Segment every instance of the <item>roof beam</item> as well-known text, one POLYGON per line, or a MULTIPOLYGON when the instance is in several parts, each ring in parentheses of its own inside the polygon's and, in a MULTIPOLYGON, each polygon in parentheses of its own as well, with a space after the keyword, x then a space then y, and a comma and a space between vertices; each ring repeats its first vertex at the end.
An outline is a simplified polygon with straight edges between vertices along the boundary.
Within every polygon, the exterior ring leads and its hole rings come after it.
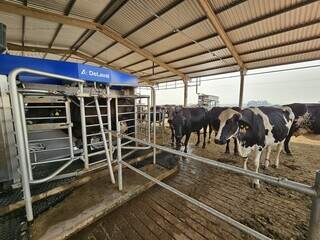
MULTIPOLYGON (((148 43, 141 46, 141 48, 145 48, 154 44, 162 40, 170 37, 179 33, 174 32, 170 32, 166 34, 162 36, 161 36, 154 40, 148 43)), ((180 31, 182 31, 197 24, 206 20, 207 18, 206 16, 202 16, 197 19, 185 25, 180 28, 180 31)), ((112 63, 123 58, 128 56, 135 52, 131 51, 131 52, 125 54, 109 62, 112 63)), ((147 60, 143 60, 141 61, 145 61, 147 60)))
MULTIPOLYGON (((236 1, 232 2, 231 3, 221 7, 222 8, 217 9, 217 14, 221 13, 230 9, 234 7, 247 1, 248 0, 234 0, 236 1)), ((178 33, 173 31, 158 38, 142 46, 141 47, 141 48, 145 48, 158 42, 164 39, 172 36, 175 34, 180 34, 178 33)), ((202 16, 199 18, 194 20, 193 22, 189 23, 188 23, 180 28, 179 30, 182 31, 199 23, 207 20, 207 16, 202 16)), ((123 58, 128 56, 134 52, 129 52, 109 62, 110 63, 112 63, 123 58)), ((96 54, 95 56, 96 56, 102 53, 104 51, 102 51, 96 54)))
MULTIPOLYGON (((101 12, 98 16, 94 21, 97 23, 104 24, 118 11, 119 11, 124 4, 128 2, 128 0, 111 0, 107 5, 101 12)), ((71 47, 71 49, 76 50, 78 50, 85 42, 89 40, 89 38, 96 32, 92 30, 86 30, 79 38, 71 47)), ((66 61, 68 58, 67 56, 64 60, 66 61)))
MULTIPOLYGON (((262 15, 252 19, 249 19, 248 21, 241 23, 238 24, 228 28, 228 29, 225 30, 228 32, 239 29, 240 28, 248 26, 264 20, 270 18, 296 9, 313 3, 319 0, 308 0, 306 1, 300 1, 294 4, 289 7, 282 8, 276 11, 262 15)), ((202 1, 204 0, 200 0, 202 1)))
MULTIPOLYGON (((25 33, 26 17, 24 16, 22 16, 22 39, 21 43, 22 41, 22 46, 26 45, 25 44, 25 33)), ((23 5, 26 6, 27 6, 27 0, 23 0, 23 5)), ((24 53, 22 50, 22 55, 23 57, 24 53)))
MULTIPOLYGON (((241 58, 245 55, 262 52, 265 51, 269 50, 288 46, 303 43, 320 39, 320 35, 317 35, 309 37, 300 39, 287 42, 280 43, 280 44, 263 47, 241 53, 241 58)), ((217 62, 221 59, 216 59, 218 60, 207 60, 191 64, 181 66, 176 69, 181 70, 185 68, 192 67, 215 62, 217 62)), ((133 71, 132 74, 134 74, 152 69, 149 67, 145 68, 138 71, 133 71)), ((232 58, 232 57, 233 56, 230 55, 220 58, 224 60, 232 58)), ((157 72, 155 73, 158 74, 164 73, 169 71, 166 70, 157 72)), ((153 75, 151 74, 147 74, 149 75, 144 75, 144 77, 149 77, 153 75)), ((208 52, 203 52, 202 55, 207 53, 208 52)), ((225 66, 221 66, 219 67, 223 67, 225 66)))
POLYGON ((183 79, 188 79, 188 77, 183 73, 173 68, 161 61, 156 58, 149 52, 148 51, 141 48, 131 41, 127 39, 122 38, 120 34, 111 29, 101 25, 102 26, 98 26, 100 30, 100 32, 104 34, 108 37, 113 39, 118 42, 130 49, 134 51, 148 59, 162 67, 179 76, 183 79))
POLYGON ((95 63, 99 65, 117 70, 121 70, 118 67, 112 66, 103 61, 94 58, 86 54, 79 51, 72 50, 68 49, 46 48, 41 47, 25 46, 21 46, 16 44, 10 43, 7 44, 9 50, 16 51, 35 52, 48 54, 49 53, 59 55, 74 55, 80 57, 80 58, 89 62, 95 63))
MULTIPOLYGON (((254 41, 273 36, 291 31, 310 26, 317 24, 320 24, 320 18, 306 23, 298 24, 294 26, 290 26, 289 28, 285 28, 270 32, 261 34, 261 35, 256 36, 236 42, 233 44, 236 46, 254 41)), ((176 59, 167 62, 165 63, 170 64, 185 60, 191 58, 200 56, 206 54, 208 54, 208 51, 203 51, 198 53, 190 55, 189 56, 176 59)), ((136 70, 132 72, 133 74, 152 69, 152 67, 149 67, 137 70, 136 70)), ((221 47, 215 48, 210 49, 210 52, 213 52, 225 49, 225 46, 221 47)), ((125 66, 126 68, 135 65, 144 61, 143 59, 142 61, 136 62, 132 64, 125 66)), ((307 39, 297 40, 298 42, 303 41, 307 41, 308 37, 307 39)), ((261 49, 254 49, 256 50, 251 50, 251 52, 259 51, 261 49)), ((240 53, 240 55, 246 54, 250 52, 242 52, 244 53, 240 53)), ((272 48, 278 47, 281 45, 274 45, 276 46, 272 46, 272 48)), ((159 55, 155 55, 156 58, 159 55)), ((291 43, 287 43, 286 45, 290 44, 291 43)), ((157 67, 159 66, 154 66, 157 67)))
POLYGON ((120 43, 126 47, 134 51, 164 68, 177 75, 183 79, 189 79, 184 73, 179 71, 175 69, 163 62, 154 57, 151 53, 141 48, 130 40, 122 38, 121 35, 107 26, 97 23, 83 20, 45 11, 23 6, 6 2, 0 1, 0 11, 21 15, 27 16, 44 20, 73 26, 98 31, 105 35, 105 36, 114 40, 120 43))
MULTIPOLYGON (((288 8, 284 8, 279 10, 275 12, 266 14, 258 18, 252 19, 244 23, 238 24, 236 28, 232 26, 224 30, 227 32, 227 33, 236 29, 241 28, 245 27, 258 22, 271 18, 279 14, 282 14, 288 12, 297 8, 305 6, 311 3, 315 2, 315 0, 312 0, 308 1, 303 1, 296 4, 288 8)), ((271 33, 268 33, 257 36, 247 39, 242 40, 234 43, 234 45, 237 45, 241 43, 244 43, 260 39, 261 38, 270 36, 287 31, 293 30, 293 29, 311 25, 320 21, 318 20, 308 23, 304 23, 300 24, 297 26, 290 27, 289 29, 280 29, 279 31, 275 31, 271 33)), ((193 45, 195 43, 191 42, 188 44, 186 44, 158 54, 154 56, 157 57, 179 50, 184 47, 193 45)), ((204 38, 196 40, 199 41, 197 42, 203 41, 219 35, 216 34, 212 34, 204 38)), ((158 42, 164 39, 165 38, 161 37, 156 40, 152 42, 149 44, 142 46, 142 48, 149 46, 158 42)), ((140 63, 141 63, 147 60, 141 60, 134 63, 124 66, 124 68, 133 66, 140 63)), ((132 53, 128 53, 117 59, 128 56, 128 55, 132 53)), ((219 9, 220 13, 224 11, 225 10, 219 9)), ((207 19, 206 15, 202 21, 203 21, 207 19)), ((165 37, 168 37, 172 35, 172 32, 170 35, 165 37)), ((187 27, 192 27, 193 25, 189 26, 187 27)), ((113 61, 109 62, 112 63, 113 61)), ((196 24, 198 23, 193 23, 196 24)))
MULTIPOLYGON (((51 40, 48 46, 48 48, 52 48, 53 45, 59 33, 62 28, 63 24, 60 23, 57 28, 52 39, 51 40)), ((69 1, 64 11, 64 15, 66 16, 69 15, 76 1, 77 0, 69 0, 69 1)), ((47 55, 47 53, 45 53, 45 56, 44 54, 43 59, 45 59, 47 55)))
POLYGON ((73 51, 66 49, 61 49, 47 48, 28 46, 23 46, 11 43, 7 43, 8 49, 14 51, 18 51, 35 52, 45 53, 58 54, 56 55, 63 54, 73 54, 73 51))
POLYGON ((226 32, 225 31, 219 19, 215 13, 214 12, 208 0, 199 0, 199 2, 201 6, 205 12, 213 27, 219 35, 224 43, 231 53, 232 55, 235 59, 240 68, 241 69, 245 69, 245 66, 237 51, 226 32))
MULTIPOLYGON (((173 8, 177 6, 181 3, 185 1, 183 0, 175 0, 175 1, 165 7, 155 14, 158 15, 156 16, 153 15, 151 16, 140 24, 122 36, 124 38, 126 38, 137 31, 143 27, 147 25, 158 18, 157 16, 159 16, 160 16, 166 13, 172 9, 173 8)), ((115 45, 118 42, 113 42, 115 43, 112 43, 105 48, 100 51, 96 54, 94 55, 95 57, 99 55, 115 45)), ((112 59, 111 63, 116 61, 112 59)), ((131 51, 130 53, 132 53, 131 51)))
POLYGON ((47 21, 59 23, 68 25, 81 28, 96 30, 98 30, 97 25, 96 23, 88 21, 70 17, 54 13, 25 6, 9 2, 3 1, 5 0, 0 0, 0 10, 1 12, 5 12, 17 15, 26 16, 47 21))
MULTIPOLYGON (((318 53, 320 50, 320 48, 313 48, 315 49, 311 49, 303 51, 297 51, 289 53, 275 55, 267 57, 263 57, 258 59, 255 59, 245 62, 245 64, 253 63, 257 63, 263 61, 270 60, 274 60, 285 57, 288 57, 310 53, 318 53)), ((261 68, 278 65, 284 65, 288 64, 314 60, 319 60, 319 56, 315 58, 309 59, 309 58, 305 60, 304 59, 287 63, 283 63, 277 64, 279 63, 273 64, 268 64, 260 67, 254 68, 247 68, 251 70, 254 69, 261 68)), ((147 81, 153 82, 158 80, 167 78, 172 77, 174 77, 174 75, 169 75, 171 76, 162 77, 151 79, 144 77, 144 80, 147 81)), ((216 67, 211 67, 213 68, 208 68, 200 70, 194 71, 186 72, 187 74, 191 74, 199 72, 207 71, 216 69, 216 67)), ((237 66, 237 64, 231 64, 229 65, 225 65, 218 68, 237 66)), ((223 73, 218 73, 221 74, 225 74, 223 73)), ((176 79, 174 80, 178 80, 180 79, 176 79)))

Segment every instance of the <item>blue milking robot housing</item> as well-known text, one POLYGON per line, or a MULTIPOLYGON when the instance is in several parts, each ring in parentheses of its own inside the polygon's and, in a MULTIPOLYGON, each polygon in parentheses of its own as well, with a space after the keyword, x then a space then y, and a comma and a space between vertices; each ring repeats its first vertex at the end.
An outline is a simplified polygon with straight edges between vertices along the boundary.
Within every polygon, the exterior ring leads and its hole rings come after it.
MULTIPOLYGON (((102 90, 108 88, 114 94, 126 94, 130 95, 134 94, 134 90, 138 85, 138 80, 135 76, 122 72, 106 68, 77 63, 51 60, 4 54, 0 54, 0 190, 2 185, 13 185, 20 182, 19 167, 19 163, 17 159, 16 138, 14 134, 14 125, 11 110, 12 104, 8 92, 9 88, 8 79, 9 74, 15 69, 20 68, 29 69, 59 75, 76 79, 84 80, 85 91, 89 92, 100 84, 102 90)), ((46 133, 45 138, 54 137, 58 139, 69 137, 59 128, 65 127, 62 122, 57 122, 61 117, 59 111, 55 110, 53 114, 49 111, 54 105, 65 106, 60 103, 52 103, 57 97, 53 97, 47 96, 37 100, 37 104, 32 96, 25 98, 24 105, 26 110, 43 108, 45 98, 48 109, 40 110, 45 112, 49 112, 53 117, 44 124, 44 122, 37 123, 34 121, 29 125, 31 121, 27 119, 27 130, 33 131, 37 128, 48 128, 48 126, 55 128, 50 133, 52 136, 46 133), (56 122, 52 120, 54 118, 58 119, 56 122), (29 99, 29 103, 25 102, 29 99)), ((23 89, 34 89, 54 90, 58 89, 64 93, 68 92, 69 96, 78 96, 76 92, 70 82, 59 79, 25 73, 20 73, 17 78, 23 84, 19 91, 23 91, 23 89)), ((38 143, 40 131, 27 136, 33 141, 31 146, 30 155, 31 159, 37 157, 37 159, 32 159, 32 164, 38 164, 41 159, 50 159, 51 162, 57 161, 55 154, 50 154, 48 149, 67 149, 69 145, 61 145, 62 143, 55 141, 50 141, 38 143), (36 157, 35 151, 39 152, 36 157), (55 146, 51 144, 55 142, 55 146)), ((95 142, 99 142, 99 139, 91 138, 88 144, 93 148, 101 149, 95 142)), ((68 155, 68 150, 59 150, 60 160, 68 155)), ((43 120, 47 118, 43 115, 42 111, 40 115, 31 117, 43 120)), ((73 135, 70 139, 74 139, 73 135)), ((64 101, 62 95, 61 99, 64 101)))
MULTIPOLYGON (((122 85, 135 87, 138 85, 138 81, 136 77, 122 72, 113 70, 106 68, 91 66, 91 65, 68 62, 51 60, 42 59, 27 57, 16 56, 5 54, 0 54, 0 75, 8 75, 13 69, 18 68, 27 68, 40 71, 56 74, 79 79, 84 80, 90 82, 94 82, 101 83, 109 85, 122 85)), ((61 80, 45 78, 37 76, 33 76, 25 74, 18 77, 25 82, 32 82, 48 84, 63 84, 61 80)))

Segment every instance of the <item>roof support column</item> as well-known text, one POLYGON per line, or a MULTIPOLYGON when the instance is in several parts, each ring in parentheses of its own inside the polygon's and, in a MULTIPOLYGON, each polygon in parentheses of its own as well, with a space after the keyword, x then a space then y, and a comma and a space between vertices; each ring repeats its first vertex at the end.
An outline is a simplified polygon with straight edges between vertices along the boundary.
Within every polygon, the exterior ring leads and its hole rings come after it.
POLYGON ((239 100, 239 108, 241 108, 242 110, 243 106, 243 100, 244 84, 244 77, 246 73, 246 70, 245 69, 241 69, 240 72, 240 85, 239 100))
POLYGON ((187 107, 188 101, 188 81, 187 80, 183 80, 184 84, 184 105, 182 106, 187 107))

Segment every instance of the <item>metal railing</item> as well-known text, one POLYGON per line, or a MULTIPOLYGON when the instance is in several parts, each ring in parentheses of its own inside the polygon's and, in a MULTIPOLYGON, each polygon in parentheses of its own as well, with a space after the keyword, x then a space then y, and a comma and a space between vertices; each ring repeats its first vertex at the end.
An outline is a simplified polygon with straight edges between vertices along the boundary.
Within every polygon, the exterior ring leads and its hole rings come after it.
MULTIPOLYGON (((157 149, 182 157, 197 161, 220 169, 250 177, 259 179, 274 186, 276 186, 292 190, 306 195, 312 198, 312 205, 309 224, 309 231, 308 240, 320 240, 320 171, 316 171, 315 181, 314 186, 310 186, 283 178, 274 177, 267 175, 255 172, 220 162, 191 154, 186 153, 156 144, 146 142, 142 140, 120 133, 119 131, 115 132, 113 131, 120 143, 122 137, 123 138, 151 147, 155 150, 157 149)), ((253 229, 248 227, 232 218, 201 202, 185 194, 138 169, 123 161, 121 157, 121 145, 117 145, 118 151, 119 153, 117 161, 118 165, 118 178, 119 190, 123 190, 122 181, 122 164, 135 172, 152 181, 171 192, 179 196, 189 202, 197 206, 245 233, 249 234, 257 239, 264 240, 269 240, 272 239, 260 233, 253 229)))
MULTIPOLYGON (((104 129, 104 124, 101 119, 101 112, 98 126, 99 125, 101 132, 108 134, 109 141, 104 137, 103 142, 107 158, 100 161, 109 161, 105 165, 111 166, 111 159, 108 160, 108 150, 110 158, 115 150, 112 144, 112 135, 116 136, 117 144, 116 142, 118 173, 118 184, 119 190, 123 190, 122 175, 122 167, 125 166, 157 184, 217 217, 246 233, 259 239, 265 240, 270 238, 244 225, 232 218, 197 200, 158 180, 125 162, 123 159, 139 149, 153 148, 153 163, 156 164, 156 153, 157 149, 173 154, 216 167, 217 168, 250 177, 259 179, 272 185, 292 190, 306 195, 312 198, 312 205, 310 217, 309 236, 309 240, 320 240, 320 172, 316 172, 316 178, 314 186, 310 186, 285 179, 286 178, 278 178, 259 173, 254 172, 220 162, 186 153, 162 146, 156 144, 156 125, 153 123, 153 139, 151 144, 150 113, 150 101, 148 105, 148 114, 147 138, 144 140, 137 138, 137 131, 126 134, 122 133, 120 123, 131 121, 130 119, 119 120, 119 111, 118 99, 125 97, 125 96, 111 96, 109 86, 106 90, 107 107, 108 129, 104 129), (110 102, 113 97, 116 102, 116 132, 111 129, 111 113, 110 102), (131 141, 130 143, 137 143, 133 146, 127 146, 130 144, 122 144, 122 138, 131 141), (122 155, 122 149, 128 148, 133 150, 122 155), (134 134, 134 137, 130 136, 134 134)), ((30 164, 28 144, 26 137, 26 131, 24 115, 21 106, 21 96, 19 97, 16 84, 17 75, 23 72, 43 76, 74 82, 79 85, 79 90, 81 121, 81 126, 83 146, 83 153, 81 157, 84 161, 85 165, 85 169, 90 170, 88 155, 87 131, 86 120, 83 81, 81 80, 58 75, 22 68, 13 70, 9 75, 10 93, 12 108, 12 112, 15 125, 16 138, 18 151, 24 197, 26 209, 27 221, 33 221, 33 215, 30 188, 30 184, 50 181, 60 173, 79 157, 64 158, 67 162, 50 175, 42 179, 33 180, 30 176, 30 164)), ((134 112, 129 112, 135 115, 134 119, 136 128, 138 117, 138 109, 139 104, 134 100, 134 112)), ((153 110, 156 110, 156 101, 155 90, 151 86, 153 110)), ((78 172, 65 174, 69 176, 77 176, 78 172)), ((153 119, 156 120, 156 111, 153 111, 153 119)), ((65 116, 69 124, 70 124, 70 116, 65 116)), ((137 96, 126 96, 136 100, 137 96)), ((95 105, 98 113, 99 105, 95 105)), ((68 126, 68 131, 70 134, 70 126, 68 126)), ((32 93, 38 93, 34 89, 32 93)), ((69 142, 71 149, 73 144, 69 142)), ((57 161, 60 159, 55 159, 51 161, 57 161)), ((45 93, 42 89, 40 92, 45 93)), ((102 166, 97 166, 96 169, 102 166)), ((66 108, 70 107, 66 105, 66 108)))

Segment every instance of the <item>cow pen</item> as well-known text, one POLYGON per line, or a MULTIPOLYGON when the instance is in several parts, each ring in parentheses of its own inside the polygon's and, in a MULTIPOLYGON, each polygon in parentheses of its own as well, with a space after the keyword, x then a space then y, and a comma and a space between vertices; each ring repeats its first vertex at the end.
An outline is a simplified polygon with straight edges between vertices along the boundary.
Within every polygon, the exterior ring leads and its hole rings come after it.
MULTIPOLYGON (((284 157, 284 169, 264 169, 253 171, 241 167, 241 156, 219 155, 222 147, 209 142, 205 149, 198 148, 200 131, 196 145, 183 152, 174 148, 174 136, 171 143, 167 124, 173 133, 177 134, 171 121, 171 113, 165 105, 158 105, 162 90, 182 88, 183 107, 190 107, 190 91, 194 86, 197 92, 203 82, 215 75, 235 73, 240 87, 227 93, 237 95, 237 107, 242 111, 245 105, 246 87, 247 72, 269 67, 320 60, 320 1, 212 0, 126 0, 95 1, 77 0, 53 1, 31 0, 0 0, 0 240, 22 239, 88 239, 92 240, 109 239, 223 239, 239 240, 243 239, 320 240, 320 171, 315 149, 306 147, 313 155, 305 156, 302 147, 297 153, 299 165, 294 164, 297 158, 284 157), (262 190, 249 187, 249 181, 262 180, 262 190), (306 158, 308 167, 302 168, 306 158)), ((222 93, 208 92, 208 96, 216 95, 223 99, 222 93)), ((173 108, 176 115, 182 107, 173 108)), ((264 136, 272 131, 264 128, 264 136)), ((196 139, 191 136, 191 145, 196 139)), ((177 146, 181 141, 175 138, 177 146)))

